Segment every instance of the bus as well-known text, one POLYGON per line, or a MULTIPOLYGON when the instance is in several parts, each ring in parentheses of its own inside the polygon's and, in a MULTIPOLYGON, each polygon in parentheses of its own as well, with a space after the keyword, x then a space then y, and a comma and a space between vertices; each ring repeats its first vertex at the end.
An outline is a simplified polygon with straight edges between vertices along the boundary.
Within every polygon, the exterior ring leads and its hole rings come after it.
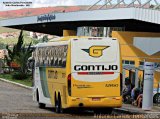
POLYGON ((118 40, 114 38, 98 37, 80 37, 77 36, 73 37, 61 37, 46 43, 41 43, 37 45, 33 55, 35 61, 34 68, 34 78, 33 97, 34 101, 38 102, 40 108, 43 108, 47 105, 52 105, 57 113, 61 113, 65 109, 75 108, 92 109, 96 112, 100 111, 104 111, 107 113, 111 113, 113 108, 117 108, 122 106, 122 65, 121 61, 120 48, 118 40))

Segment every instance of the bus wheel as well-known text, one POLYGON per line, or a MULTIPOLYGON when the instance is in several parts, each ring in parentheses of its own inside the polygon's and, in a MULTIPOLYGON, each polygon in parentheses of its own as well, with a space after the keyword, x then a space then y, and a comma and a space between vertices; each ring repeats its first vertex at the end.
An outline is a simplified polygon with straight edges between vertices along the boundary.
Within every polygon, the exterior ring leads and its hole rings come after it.
POLYGON ((153 98, 153 103, 160 104, 160 93, 158 93, 154 95, 153 98))
POLYGON ((39 108, 40 108, 44 109, 46 105, 47 104, 41 103, 37 103, 39 104, 39 108))
POLYGON ((40 103, 39 100, 39 94, 37 89, 37 101, 40 109, 41 107, 42 109, 45 108, 46 105, 44 103, 40 103))
POLYGON ((58 96, 58 100, 55 100, 55 109, 56 113, 63 113, 61 102, 61 100, 60 96, 58 96))

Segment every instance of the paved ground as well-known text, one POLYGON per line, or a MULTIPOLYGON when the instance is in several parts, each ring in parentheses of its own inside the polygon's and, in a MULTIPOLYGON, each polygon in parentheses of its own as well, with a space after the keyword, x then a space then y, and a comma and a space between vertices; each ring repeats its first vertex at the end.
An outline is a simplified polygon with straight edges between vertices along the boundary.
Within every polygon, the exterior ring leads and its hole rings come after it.
MULTIPOLYGON (((39 108, 37 103, 32 100, 32 90, 31 90, 17 86, 13 84, 8 83, 1 81, 0 82, 0 119, 2 118, 3 119, 48 119, 55 118, 64 119, 75 118, 98 118, 106 118, 104 117, 98 117, 98 116, 93 114, 93 112, 85 111, 87 112, 82 113, 78 113, 74 111, 71 112, 66 114, 57 114, 54 112, 54 108, 48 107, 45 109, 41 109, 39 108)), ((132 114, 131 117, 134 114, 135 110, 139 112, 141 112, 141 109, 137 109, 133 107, 134 110, 130 111, 126 111, 126 110, 130 110, 132 109, 131 106, 126 105, 122 105, 124 106, 120 109, 114 110, 113 115, 116 115, 132 114)), ((160 115, 158 115, 158 119, 160 116, 160 115)), ((106 117, 109 118, 113 118, 111 117, 106 117)), ((139 115, 142 116, 144 115, 139 115)), ((154 114, 153 116, 155 116, 154 114)), ((117 118, 116 116, 115 118, 117 118)), ((128 118, 127 116, 126 118, 128 118)))
POLYGON ((48 107, 45 109, 41 109, 39 108, 37 103, 32 100, 32 90, 31 90, 17 86, 13 84, 8 83, 1 81, 0 82, 0 119, 9 119, 13 118, 16 119, 20 119, 25 118, 23 119, 34 118, 40 119, 43 118, 50 119, 51 117, 58 118, 79 118, 87 117, 88 118, 93 118, 94 114, 92 113, 80 113, 82 114, 76 113, 72 113, 72 112, 68 114, 58 114, 54 113, 54 108, 48 107))
POLYGON ((32 97, 32 91, 28 89, 23 88, 12 84, 6 83, 2 81, 0 81, 0 112, 3 113, 8 113, 6 112, 15 113, 19 112, 23 113, 27 113, 25 112, 30 113, 34 112, 41 113, 39 112, 44 113, 52 113, 52 110, 49 110, 39 109, 37 103, 35 102, 33 102, 32 97))
MULTIPOLYGON (((137 106, 134 106, 130 104, 123 104, 122 108, 120 108, 127 111, 128 109, 129 112, 141 114, 143 113, 144 114, 155 113, 160 114, 160 106, 156 105, 155 107, 154 105, 152 109, 147 111, 148 110, 142 110, 142 108, 138 108, 137 106)), ((120 109, 119 108, 119 110, 120 110, 120 109)))

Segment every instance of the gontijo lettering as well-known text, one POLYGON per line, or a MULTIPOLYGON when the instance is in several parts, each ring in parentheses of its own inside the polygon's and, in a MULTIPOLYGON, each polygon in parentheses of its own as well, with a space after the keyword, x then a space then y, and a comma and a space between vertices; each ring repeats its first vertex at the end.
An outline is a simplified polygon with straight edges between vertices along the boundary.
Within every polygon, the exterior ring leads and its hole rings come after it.
POLYGON ((109 66, 101 65, 75 65, 74 68, 75 71, 88 71, 86 70, 90 71, 99 70, 97 71, 102 70, 102 71, 109 70, 117 70, 118 68, 118 66, 116 65, 107 65, 109 66))

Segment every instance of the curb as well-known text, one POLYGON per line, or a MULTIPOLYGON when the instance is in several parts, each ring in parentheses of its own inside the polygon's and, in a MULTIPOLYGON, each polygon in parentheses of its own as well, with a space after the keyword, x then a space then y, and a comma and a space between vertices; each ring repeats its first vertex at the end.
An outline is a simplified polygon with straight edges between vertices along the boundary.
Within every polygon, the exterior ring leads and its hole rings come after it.
POLYGON ((160 112, 154 111, 137 111, 133 109, 128 109, 121 107, 123 108, 114 108, 113 110, 116 112, 118 112, 126 114, 152 114, 157 113, 155 114, 159 113, 160 115, 160 112))
POLYGON ((139 112, 127 109, 121 108, 115 108, 113 109, 114 111, 120 113, 118 112, 125 114, 142 114, 142 112, 139 112))
POLYGON ((20 87, 25 88, 31 90, 32 90, 32 87, 27 86, 22 84, 11 81, 1 78, 0 77, 0 81, 1 81, 12 84, 16 85, 20 87))

